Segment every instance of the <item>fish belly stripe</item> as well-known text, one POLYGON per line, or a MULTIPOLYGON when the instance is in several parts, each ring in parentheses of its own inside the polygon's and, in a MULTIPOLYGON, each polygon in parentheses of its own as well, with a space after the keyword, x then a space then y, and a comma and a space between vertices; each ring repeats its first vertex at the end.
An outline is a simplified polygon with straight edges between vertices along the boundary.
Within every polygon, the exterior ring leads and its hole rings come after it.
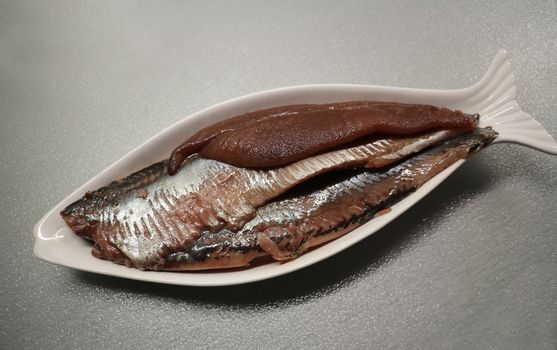
POLYGON ((391 147, 393 144, 393 142, 387 139, 382 139, 384 140, 379 140, 374 143, 373 144, 377 147, 384 148, 391 147))
POLYGON ((368 144, 364 146, 371 151, 374 155, 380 152, 381 152, 381 148, 385 148, 380 146, 382 145, 372 144, 368 144))
POLYGON ((148 204, 151 210, 152 218, 154 222, 158 229, 156 233, 157 233, 157 237, 162 241, 164 241, 167 234, 165 233, 169 231, 169 228, 166 223, 163 216, 157 211, 153 204, 151 200, 150 201, 149 199, 148 204))
POLYGON ((122 235, 124 239, 130 239, 128 238, 132 235, 131 232, 131 228, 128 222, 126 221, 124 224, 122 235))
POLYGON ((134 232, 133 232, 135 237, 138 238, 142 237, 143 235, 142 231, 141 231, 139 226, 138 225, 137 221, 134 221, 133 224, 134 232))
POLYGON ((172 240, 173 232, 172 228, 165 219, 163 215, 161 215, 151 200, 147 201, 153 215, 153 219, 155 223, 159 228, 158 233, 160 240, 165 241, 169 239, 172 240))
POLYGON ((164 189, 157 192, 155 196, 160 204, 162 209, 167 213, 171 212, 174 208, 175 207, 175 203, 171 203, 167 195, 166 196, 166 192, 164 189))
POLYGON ((346 157, 355 160, 359 160, 366 159, 370 157, 372 152, 367 148, 365 147, 359 147, 355 148, 349 149, 345 152, 349 155, 346 157))
MULTIPOLYGON (((163 205, 162 206, 162 201, 160 201, 162 211, 164 212, 164 215, 161 214, 161 217, 163 217, 166 224, 170 232, 175 234, 176 236, 180 237, 182 236, 182 232, 180 231, 176 225, 174 218, 170 215, 170 211, 165 209, 163 205)), ((147 217, 149 217, 152 219, 151 215, 147 212, 147 217)), ((154 226, 158 229, 159 229, 158 226, 154 226)), ((156 224, 155 220, 152 221, 156 224)), ((172 208, 169 209, 172 210, 172 208)))
POLYGON ((151 238, 151 230, 147 224, 144 217, 141 217, 140 220, 143 230, 142 234, 144 238, 149 239, 151 238))
POLYGON ((266 182, 269 189, 275 193, 286 187, 288 183, 285 178, 283 172, 272 170, 264 177, 266 182))
POLYGON ((307 171, 303 164, 299 163, 296 163, 286 168, 286 173, 290 175, 291 177, 290 183, 295 182, 300 180, 306 177, 307 175, 307 171))
POLYGON ((151 227, 153 228, 154 232, 150 234, 152 238, 155 234, 155 236, 162 236, 161 229, 154 218, 153 217, 150 213, 147 213, 146 217, 149 222, 151 227))

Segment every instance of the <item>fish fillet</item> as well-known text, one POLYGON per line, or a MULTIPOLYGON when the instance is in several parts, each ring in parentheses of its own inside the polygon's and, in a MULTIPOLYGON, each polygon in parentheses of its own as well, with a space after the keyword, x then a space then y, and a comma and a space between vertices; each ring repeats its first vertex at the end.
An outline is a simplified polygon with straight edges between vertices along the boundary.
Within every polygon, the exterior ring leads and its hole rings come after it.
POLYGON ((423 153, 417 155, 391 168, 380 171, 365 170, 306 194, 270 203, 258 209, 256 217, 249 222, 238 232, 226 230, 216 233, 207 232, 193 245, 185 251, 170 254, 162 269, 169 270, 194 270, 239 267, 248 265, 255 258, 269 255, 280 261, 295 258, 312 247, 329 241, 343 235, 373 218, 405 196, 460 159, 464 159, 488 144, 496 137, 497 133, 489 129, 479 129, 474 132, 460 136, 423 153))
POLYGON ((405 138, 383 138, 314 156, 281 168, 263 170, 240 168, 216 161, 195 157, 189 159, 176 175, 170 177, 166 171, 167 161, 160 162, 93 192, 88 193, 81 199, 66 208, 60 213, 68 225, 79 235, 95 242, 93 252, 95 256, 142 269, 159 269, 166 264, 166 258, 172 253, 184 251, 189 247, 205 232, 217 232, 221 230, 237 231, 247 222, 255 217, 257 209, 297 185, 323 173, 341 169, 369 167, 374 168, 386 166, 461 133, 459 130, 442 130, 405 138))

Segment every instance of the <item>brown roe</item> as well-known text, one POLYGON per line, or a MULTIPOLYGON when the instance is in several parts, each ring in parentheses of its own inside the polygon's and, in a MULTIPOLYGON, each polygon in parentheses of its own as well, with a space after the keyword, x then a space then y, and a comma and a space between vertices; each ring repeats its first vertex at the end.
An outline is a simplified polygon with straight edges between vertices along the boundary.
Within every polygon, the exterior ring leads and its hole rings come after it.
POLYGON ((350 102, 316 105, 301 105, 283 106, 249 113, 219 122, 199 131, 172 152, 169 163, 169 174, 175 174, 186 157, 198 152, 204 158, 216 160, 240 167, 263 168, 282 166, 343 145, 354 141, 364 136, 376 133, 391 135, 409 135, 439 129, 454 129, 473 130, 477 125, 477 116, 430 105, 407 104, 386 102, 355 101, 350 102))

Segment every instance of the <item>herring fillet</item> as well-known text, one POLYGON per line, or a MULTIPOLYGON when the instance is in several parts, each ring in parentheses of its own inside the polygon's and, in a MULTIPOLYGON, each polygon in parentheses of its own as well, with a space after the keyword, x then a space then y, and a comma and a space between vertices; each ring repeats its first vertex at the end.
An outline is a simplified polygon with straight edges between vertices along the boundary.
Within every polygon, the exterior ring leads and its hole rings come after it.
POLYGON ((167 255, 185 250, 191 245, 206 231, 215 232, 225 229, 234 231, 239 229, 256 215, 256 209, 300 183, 325 172, 356 167, 382 167, 408 157, 426 148, 462 133, 458 130, 441 130, 406 138, 385 138, 314 156, 281 168, 266 170, 239 168, 217 161, 193 157, 172 177, 166 173, 167 161, 159 162, 87 195, 65 208, 61 214, 66 223, 79 235, 95 242, 93 252, 95 256, 142 269, 160 269, 165 264, 167 255))
POLYGON ((238 233, 225 230, 215 233, 206 233, 193 245, 185 251, 171 254, 162 269, 169 270, 196 270, 239 267, 248 265, 254 258, 271 255, 275 260, 288 260, 298 256, 312 247, 326 242, 345 234, 368 221, 409 193, 413 191, 458 160, 463 159, 487 145, 498 135, 490 129, 479 129, 471 133, 459 136, 383 171, 364 171, 310 193, 270 203, 258 209, 256 217, 250 221, 238 233))

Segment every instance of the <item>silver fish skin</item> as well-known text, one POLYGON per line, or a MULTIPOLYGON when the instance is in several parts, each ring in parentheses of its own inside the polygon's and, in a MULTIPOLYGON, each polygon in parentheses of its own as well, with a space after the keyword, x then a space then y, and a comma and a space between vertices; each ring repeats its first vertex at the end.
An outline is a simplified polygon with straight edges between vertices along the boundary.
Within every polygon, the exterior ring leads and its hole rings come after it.
POLYGON ((61 212, 62 217, 78 234, 95 242, 93 252, 95 256, 142 269, 160 269, 166 262, 166 257, 173 252, 183 251, 193 244, 205 231, 216 232, 224 229, 236 231, 255 216, 257 209, 293 187, 320 174, 340 169, 364 167, 382 167, 408 157, 426 148, 462 133, 458 130, 441 130, 407 138, 384 138, 314 156, 284 167, 268 170, 238 168, 221 162, 195 157, 190 158, 175 176, 170 176, 164 171, 166 161, 155 164, 113 184, 90 193, 61 212))
POLYGON ((460 159, 464 159, 487 145, 496 137, 497 133, 490 129, 479 129, 474 132, 457 137, 383 171, 364 171, 307 194, 270 203, 258 209, 256 217, 250 221, 237 233, 226 230, 216 233, 206 232, 196 243, 186 250, 169 255, 163 269, 172 270, 196 270, 226 268, 246 266, 256 257, 271 256, 276 260, 288 260, 298 256, 314 246, 322 244, 343 235, 373 218, 439 173, 460 159))

